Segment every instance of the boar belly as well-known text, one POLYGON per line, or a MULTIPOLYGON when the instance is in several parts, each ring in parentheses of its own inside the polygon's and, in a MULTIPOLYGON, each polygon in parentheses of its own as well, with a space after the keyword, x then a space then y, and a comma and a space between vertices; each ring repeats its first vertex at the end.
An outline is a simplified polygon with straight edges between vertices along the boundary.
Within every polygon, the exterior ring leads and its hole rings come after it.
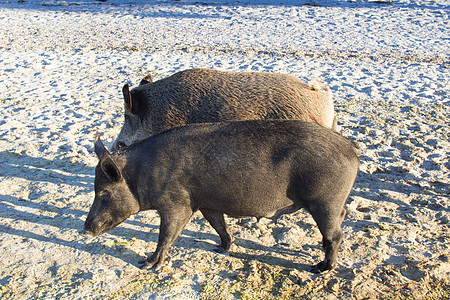
POLYGON ((246 212, 242 211, 240 213, 232 212, 223 212, 226 214, 231 217, 237 218, 246 217, 268 218, 273 220, 276 222, 279 217, 285 214, 290 214, 295 212, 301 208, 303 207, 296 205, 291 205, 279 209, 277 210, 264 210, 266 209, 260 207, 258 208, 253 208, 250 210, 246 212))
POLYGON ((232 217, 265 217, 270 218, 279 216, 282 214, 291 212, 299 209, 292 200, 289 199, 280 193, 261 193, 261 191, 254 193, 249 192, 237 193, 232 193, 228 190, 221 193, 217 191, 208 195, 203 195, 201 202, 200 209, 204 208, 220 212, 232 217))

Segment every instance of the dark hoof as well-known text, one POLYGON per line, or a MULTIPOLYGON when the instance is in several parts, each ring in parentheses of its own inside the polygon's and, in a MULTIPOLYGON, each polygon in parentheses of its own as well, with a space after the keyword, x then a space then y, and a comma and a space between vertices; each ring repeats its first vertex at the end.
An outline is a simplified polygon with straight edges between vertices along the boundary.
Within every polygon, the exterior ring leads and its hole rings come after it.
POLYGON ((317 266, 318 265, 314 265, 314 266, 309 267, 308 271, 314 274, 320 274, 321 272, 317 266))
POLYGON ((216 247, 213 251, 217 253, 224 254, 228 253, 229 252, 221 247, 216 247))
POLYGON ((170 256, 167 256, 165 259, 156 261, 157 260, 153 261, 150 256, 150 258, 147 258, 138 262, 139 266, 140 264, 139 268, 143 270, 147 270, 152 268, 156 271, 160 270, 162 266, 166 263, 170 262, 171 258, 170 256))
POLYGON ((147 263, 147 258, 144 259, 137 262, 139 263, 137 264, 142 265, 147 263))
POLYGON ((140 266, 138 267, 142 270, 147 270, 151 268, 152 266, 146 262, 144 263, 140 266))
POLYGON ((323 261, 319 263, 311 267, 310 267, 309 271, 315 274, 319 274, 326 271, 332 270, 334 267, 329 265, 323 261))

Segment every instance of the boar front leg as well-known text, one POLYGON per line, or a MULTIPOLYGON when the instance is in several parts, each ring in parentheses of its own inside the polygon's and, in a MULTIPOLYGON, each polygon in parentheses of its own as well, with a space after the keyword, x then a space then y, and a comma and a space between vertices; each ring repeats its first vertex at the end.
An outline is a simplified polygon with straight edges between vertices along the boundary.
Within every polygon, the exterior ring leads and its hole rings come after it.
POLYGON ((221 244, 219 250, 218 248, 218 252, 225 252, 229 250, 232 242, 233 240, 232 236, 228 232, 223 213, 206 209, 200 209, 203 215, 208 221, 211 225, 216 231, 219 235, 221 239, 221 244))
POLYGON ((170 248, 178 237, 185 226, 189 221, 193 214, 193 211, 189 208, 177 210, 176 212, 172 212, 160 211, 160 229, 158 242, 157 247, 155 251, 152 255, 142 262, 141 269, 148 269, 154 267, 157 272, 160 269, 167 259, 170 248))

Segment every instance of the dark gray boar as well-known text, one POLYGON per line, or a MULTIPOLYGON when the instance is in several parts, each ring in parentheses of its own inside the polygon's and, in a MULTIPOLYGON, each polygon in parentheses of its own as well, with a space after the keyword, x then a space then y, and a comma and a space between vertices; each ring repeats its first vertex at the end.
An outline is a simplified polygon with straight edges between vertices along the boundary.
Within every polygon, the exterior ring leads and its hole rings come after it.
POLYGON ((359 168, 359 159, 353 144, 336 132, 313 123, 291 120, 255 120, 251 121, 195 124, 176 128, 153 136, 143 141, 110 153, 98 139, 95 144, 95 151, 99 159, 95 179, 95 199, 85 223, 85 233, 94 236, 113 228, 132 215, 144 210, 157 209, 161 219, 158 244, 155 252, 144 261, 143 268, 155 267, 159 269, 166 259, 169 249, 196 211, 200 210, 221 238, 221 248, 226 251, 230 248, 232 238, 226 227, 224 214, 233 217, 266 217, 276 220, 281 214, 292 213, 302 208, 310 212, 322 233, 325 259, 317 265, 317 271, 331 270, 336 264, 338 249, 343 238, 341 226, 346 211, 344 205, 354 183, 359 168))
POLYGON ((192 123, 217 122, 262 119, 293 119, 314 122, 329 128, 336 128, 334 106, 330 89, 324 84, 317 81, 308 84, 291 75, 272 73, 244 72, 229 72, 206 69, 192 69, 179 72, 169 77, 153 82, 150 76, 142 80, 139 86, 130 91, 127 83, 123 89, 125 122, 113 146, 116 149, 144 139, 152 135, 171 128, 192 123))

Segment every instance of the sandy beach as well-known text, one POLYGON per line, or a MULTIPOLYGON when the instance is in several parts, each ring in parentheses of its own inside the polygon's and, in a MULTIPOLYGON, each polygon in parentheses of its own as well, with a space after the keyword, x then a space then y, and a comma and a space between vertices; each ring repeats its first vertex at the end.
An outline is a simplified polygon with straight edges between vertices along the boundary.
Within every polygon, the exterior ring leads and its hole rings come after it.
POLYGON ((449 2, 442 0, 345 1, 335 0, 296 1, 292 0, 205 1, 49 1, 0 1, 0 247, 0 298, 6 299, 448 299, 450 295, 450 188, 449 133, 450 50, 449 2), (122 85, 129 83, 133 88, 148 73, 157 81, 178 71, 199 67, 222 70, 290 73, 306 81, 317 78, 329 85, 333 93, 340 132, 361 147, 361 167, 353 190, 347 201, 348 213, 342 225, 344 236, 337 269, 320 274, 311 273, 308 268, 322 259, 321 236, 312 217, 305 210, 281 217, 277 224, 268 219, 226 219, 236 241, 227 255, 214 252, 220 238, 200 213, 196 214, 172 248, 170 262, 158 272, 139 270, 138 261, 155 250, 159 231, 159 215, 154 211, 141 212, 111 231, 91 240, 79 235, 94 197, 94 169, 97 163, 93 143, 96 132, 110 146, 119 132, 123 121, 122 85))

